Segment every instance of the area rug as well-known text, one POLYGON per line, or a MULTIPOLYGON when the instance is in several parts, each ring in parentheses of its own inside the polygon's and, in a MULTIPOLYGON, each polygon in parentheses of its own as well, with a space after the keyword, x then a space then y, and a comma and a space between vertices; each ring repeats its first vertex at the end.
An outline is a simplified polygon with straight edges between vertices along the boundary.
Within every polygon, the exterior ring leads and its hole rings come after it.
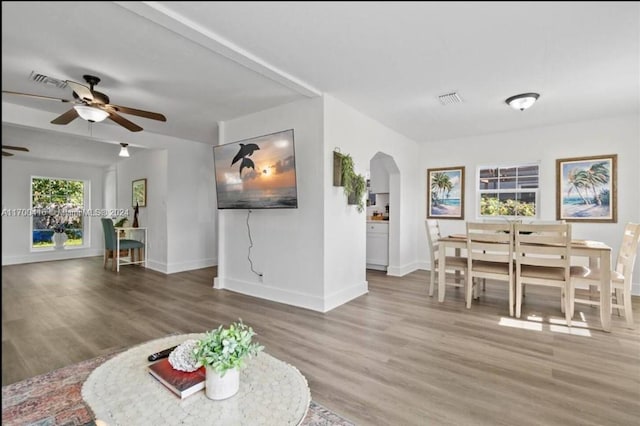
MULTIPOLYGON (((83 400, 81 395, 82 385, 93 370, 117 354, 114 353, 85 361, 16 383, 2 387, 2 426, 95 426, 94 415, 90 408, 83 400)), ((309 409, 301 425, 308 426, 354 426, 354 424, 321 405, 311 401, 309 409)))

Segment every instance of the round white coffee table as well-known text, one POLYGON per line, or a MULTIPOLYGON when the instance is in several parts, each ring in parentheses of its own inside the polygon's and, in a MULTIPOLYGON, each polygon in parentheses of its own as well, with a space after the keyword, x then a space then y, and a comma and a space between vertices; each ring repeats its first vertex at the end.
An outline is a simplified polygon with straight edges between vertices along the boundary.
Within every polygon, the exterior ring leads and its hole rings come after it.
POLYGON ((166 388, 149 374, 147 357, 151 354, 179 344, 189 339, 200 339, 204 334, 185 334, 158 339, 135 347, 115 356, 94 370, 83 385, 82 396, 94 412, 96 418, 111 426, 152 425, 258 425, 299 425, 305 417, 311 398, 306 378, 295 368, 261 351, 258 356, 248 360, 246 368, 240 372, 240 391, 228 400, 214 401, 207 398, 202 390, 182 400, 166 388))

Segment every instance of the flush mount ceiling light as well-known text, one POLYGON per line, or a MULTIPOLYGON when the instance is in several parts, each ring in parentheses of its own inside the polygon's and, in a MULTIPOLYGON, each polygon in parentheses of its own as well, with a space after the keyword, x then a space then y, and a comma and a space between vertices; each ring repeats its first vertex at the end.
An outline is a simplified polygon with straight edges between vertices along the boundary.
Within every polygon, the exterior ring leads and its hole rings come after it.
POLYGON ((85 105, 75 105, 74 108, 80 117, 85 120, 91 122, 100 122, 104 120, 109 116, 108 112, 101 109, 85 105))
POLYGON ((128 144, 124 143, 120 143, 121 147, 121 149, 119 155, 121 157, 130 157, 130 155, 127 148, 128 144))
POLYGON ((508 105, 517 110, 523 111, 527 109, 533 105, 540 96, 538 93, 525 93, 510 97, 504 101, 508 104, 508 105))

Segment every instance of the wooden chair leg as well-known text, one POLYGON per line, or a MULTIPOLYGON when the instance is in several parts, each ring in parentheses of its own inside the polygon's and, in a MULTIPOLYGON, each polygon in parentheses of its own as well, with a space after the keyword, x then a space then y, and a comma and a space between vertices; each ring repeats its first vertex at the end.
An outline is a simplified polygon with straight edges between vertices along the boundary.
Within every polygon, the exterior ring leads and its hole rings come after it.
POLYGON ((515 308, 515 314, 516 318, 520 318, 521 317, 522 295, 523 284, 519 281, 517 281, 516 284, 515 308))
POLYGON ((624 291, 623 297, 624 307, 624 313, 626 321, 628 327, 633 329, 634 327, 633 315, 632 310, 632 303, 631 292, 629 291, 624 291))
POLYGON ((473 278, 471 274, 468 274, 467 280, 466 293, 466 308, 469 309, 471 308, 471 304, 473 291, 473 278))
POLYGON ((112 258, 112 271, 117 271, 117 270, 116 266, 119 261, 119 251, 115 250, 113 250, 112 253, 113 253, 112 258))
POLYGON ((106 269, 109 256, 110 250, 106 249, 105 249, 104 253, 104 257, 103 268, 105 268, 106 269))
POLYGON ((429 297, 432 297, 434 292, 435 279, 436 273, 435 269, 435 265, 434 264, 431 268, 430 275, 429 293, 429 297))

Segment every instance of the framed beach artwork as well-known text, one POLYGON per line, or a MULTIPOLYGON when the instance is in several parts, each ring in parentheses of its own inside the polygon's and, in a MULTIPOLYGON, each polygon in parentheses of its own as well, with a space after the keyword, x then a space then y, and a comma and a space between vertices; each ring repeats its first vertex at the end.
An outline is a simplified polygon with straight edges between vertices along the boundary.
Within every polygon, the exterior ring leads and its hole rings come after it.
POLYGON ((616 203, 616 180, 617 154, 599 156, 568 158, 556 160, 556 214, 557 220, 564 220, 568 222, 617 222, 616 203))
POLYGON ((465 169, 463 165, 458 167, 436 168, 427 170, 427 218, 448 219, 464 220, 464 175, 465 169))

